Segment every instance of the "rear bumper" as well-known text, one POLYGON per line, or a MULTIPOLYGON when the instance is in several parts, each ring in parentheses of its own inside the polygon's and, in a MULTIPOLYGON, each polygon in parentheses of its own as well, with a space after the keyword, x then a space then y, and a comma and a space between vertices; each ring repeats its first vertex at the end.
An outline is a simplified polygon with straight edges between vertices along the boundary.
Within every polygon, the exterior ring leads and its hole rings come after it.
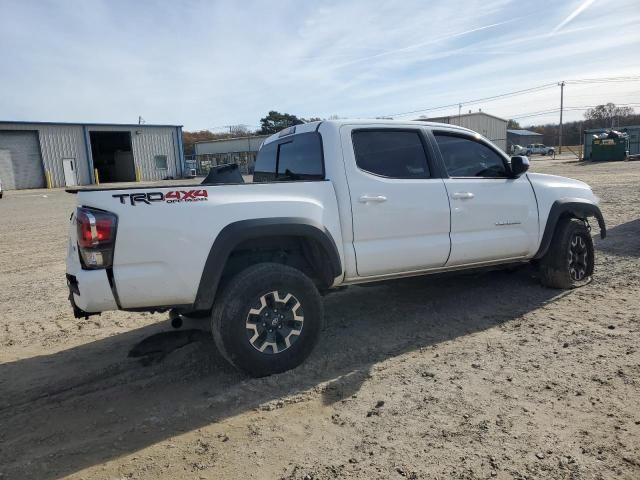
POLYGON ((76 318, 88 316, 90 314, 99 313, 104 311, 119 310, 113 295, 105 270, 96 270, 94 271, 85 271, 77 272, 75 275, 67 273, 67 283, 69 290, 69 299, 74 311, 76 318))
POLYGON ((87 318, 93 315, 98 315, 101 313, 95 312, 91 313, 83 310, 76 305, 75 301, 74 294, 79 294, 79 290, 77 280, 75 276, 66 273, 67 284, 69 292, 68 299, 72 307, 75 318, 87 318))
POLYGON ((67 258, 67 270, 66 275, 69 292, 69 299, 74 311, 74 315, 78 318, 105 311, 114 310, 118 310, 118 306, 113 293, 107 274, 106 270, 82 270, 76 245, 70 241, 67 258))

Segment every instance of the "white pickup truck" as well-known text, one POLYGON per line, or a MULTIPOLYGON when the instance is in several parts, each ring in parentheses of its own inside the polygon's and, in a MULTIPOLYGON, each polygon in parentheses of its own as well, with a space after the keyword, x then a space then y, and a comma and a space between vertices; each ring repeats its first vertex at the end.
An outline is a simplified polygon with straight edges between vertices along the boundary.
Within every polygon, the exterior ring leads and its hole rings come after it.
POLYGON ((291 127, 266 139, 257 156, 253 183, 181 185, 140 188, 90 188, 69 190, 77 195, 77 210, 72 214, 67 262, 67 277, 73 309, 78 318, 106 310, 171 311, 173 315, 210 317, 217 348, 231 363, 253 375, 264 376, 296 367, 308 356, 318 339, 324 319, 321 296, 339 287, 409 276, 532 262, 538 264, 543 285, 556 288, 574 288, 590 282, 594 266, 594 249, 587 218, 596 217, 602 238, 607 233, 597 198, 586 183, 562 177, 529 173, 527 157, 509 157, 476 132, 450 125, 420 122, 339 120, 317 122, 291 127))
POLYGON ((547 146, 543 144, 528 144, 525 149, 527 155, 539 154, 543 156, 548 155, 555 155, 555 148, 547 146))

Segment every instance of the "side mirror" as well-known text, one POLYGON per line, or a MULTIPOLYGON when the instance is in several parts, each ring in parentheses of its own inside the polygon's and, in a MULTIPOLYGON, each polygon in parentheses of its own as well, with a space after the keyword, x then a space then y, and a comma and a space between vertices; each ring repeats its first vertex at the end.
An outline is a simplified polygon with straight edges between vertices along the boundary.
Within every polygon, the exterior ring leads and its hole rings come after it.
POLYGON ((511 174, 513 178, 518 178, 523 174, 528 171, 530 163, 528 157, 524 156, 512 156, 511 159, 511 174))

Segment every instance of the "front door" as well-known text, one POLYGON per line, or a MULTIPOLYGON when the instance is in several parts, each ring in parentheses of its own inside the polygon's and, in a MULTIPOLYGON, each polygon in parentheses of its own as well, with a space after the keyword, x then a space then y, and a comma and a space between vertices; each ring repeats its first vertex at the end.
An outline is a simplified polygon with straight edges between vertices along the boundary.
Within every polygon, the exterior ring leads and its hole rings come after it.
POLYGON ((63 168, 65 179, 65 186, 73 186, 77 185, 76 168, 75 159, 71 158, 64 158, 63 161, 63 168))
POLYGON ((434 178, 432 164, 428 157, 427 139, 421 128, 381 129, 347 126, 343 126, 341 132, 344 158, 351 201, 353 224, 353 244, 356 257, 358 277, 382 275, 421 270, 443 266, 449 254, 450 246, 449 232, 450 220, 449 203, 442 178, 434 178))
POLYGON ((509 178, 505 156, 494 147, 480 138, 449 131, 434 131, 434 136, 446 170, 450 178, 444 179, 451 204, 451 254, 446 266, 452 266, 510 259, 516 259, 533 255, 536 251, 538 235, 538 217, 537 204, 532 187, 526 175, 516 179, 509 178))

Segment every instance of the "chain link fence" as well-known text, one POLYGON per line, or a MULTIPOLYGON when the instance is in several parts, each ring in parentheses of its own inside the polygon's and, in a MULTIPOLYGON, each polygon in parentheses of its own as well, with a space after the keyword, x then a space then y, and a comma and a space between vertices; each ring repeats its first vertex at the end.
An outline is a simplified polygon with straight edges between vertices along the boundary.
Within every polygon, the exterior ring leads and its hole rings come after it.
POLYGON ((242 175, 249 175, 253 174, 257 152, 241 152, 195 155, 189 156, 189 158, 185 157, 185 161, 188 171, 195 170, 196 176, 206 176, 209 172, 211 168, 217 166, 225 164, 238 164, 242 175))

